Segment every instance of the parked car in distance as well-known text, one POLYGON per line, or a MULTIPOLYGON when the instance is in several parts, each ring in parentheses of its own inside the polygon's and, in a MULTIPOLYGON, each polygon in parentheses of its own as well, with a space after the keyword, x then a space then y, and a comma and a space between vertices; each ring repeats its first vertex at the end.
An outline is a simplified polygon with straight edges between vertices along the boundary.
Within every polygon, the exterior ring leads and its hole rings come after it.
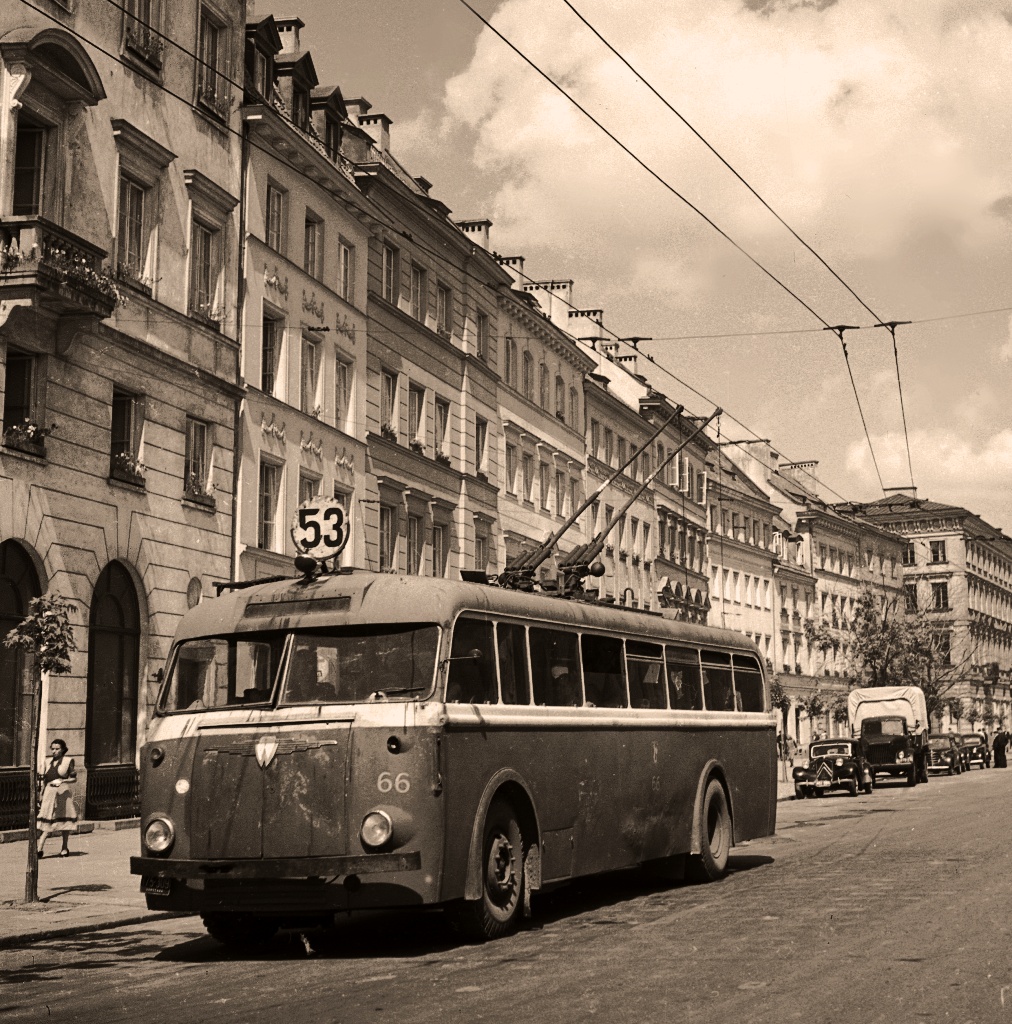
POLYGON ((991 759, 991 752, 985 735, 976 733, 970 733, 961 735, 961 744, 964 752, 965 762, 968 769, 976 764, 982 769, 990 767, 991 759))
POLYGON ((793 769, 795 796, 799 799, 809 796, 820 796, 831 791, 841 789, 856 797, 860 789, 870 793, 874 783, 861 754, 859 745, 855 740, 840 738, 841 739, 817 741, 810 744, 808 758, 793 769))
POLYGON ((929 772, 944 772, 951 776, 961 774, 963 769, 962 748, 958 737, 952 734, 929 736, 928 745, 928 757, 927 768, 929 772))

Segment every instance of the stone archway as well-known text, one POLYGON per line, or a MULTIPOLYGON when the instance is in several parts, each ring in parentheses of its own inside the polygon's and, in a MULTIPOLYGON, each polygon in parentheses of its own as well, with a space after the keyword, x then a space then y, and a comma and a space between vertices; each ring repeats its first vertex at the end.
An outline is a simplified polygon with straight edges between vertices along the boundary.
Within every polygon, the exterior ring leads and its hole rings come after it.
POLYGON ((141 630, 140 607, 136 589, 127 567, 115 561, 106 566, 95 585, 89 618, 88 681, 85 757, 87 769, 86 815, 91 818, 104 819, 131 816, 137 812, 137 771, 135 767, 141 630))

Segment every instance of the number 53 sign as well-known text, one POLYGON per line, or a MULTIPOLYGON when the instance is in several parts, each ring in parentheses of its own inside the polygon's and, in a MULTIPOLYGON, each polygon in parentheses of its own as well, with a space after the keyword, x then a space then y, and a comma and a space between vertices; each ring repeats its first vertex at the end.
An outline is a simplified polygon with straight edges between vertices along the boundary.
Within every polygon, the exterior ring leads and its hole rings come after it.
POLYGON ((350 526, 345 510, 335 499, 313 498, 302 503, 296 511, 291 528, 292 539, 299 552, 324 559, 336 556, 343 550, 349 540, 350 526))

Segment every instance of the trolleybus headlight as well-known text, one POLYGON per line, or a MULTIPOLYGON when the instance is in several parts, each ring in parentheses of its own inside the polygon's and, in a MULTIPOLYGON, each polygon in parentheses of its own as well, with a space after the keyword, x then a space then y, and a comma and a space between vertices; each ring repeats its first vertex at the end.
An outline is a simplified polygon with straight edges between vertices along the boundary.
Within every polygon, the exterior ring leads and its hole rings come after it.
POLYGON ((174 827, 169 819, 161 817, 153 818, 147 825, 144 834, 144 842, 147 849, 154 853, 163 853, 169 850, 174 840, 174 827))
POLYGON ((393 823, 391 818, 385 811, 375 810, 368 813, 363 820, 360 835, 364 846, 375 849, 381 847, 389 841, 393 834, 393 823))

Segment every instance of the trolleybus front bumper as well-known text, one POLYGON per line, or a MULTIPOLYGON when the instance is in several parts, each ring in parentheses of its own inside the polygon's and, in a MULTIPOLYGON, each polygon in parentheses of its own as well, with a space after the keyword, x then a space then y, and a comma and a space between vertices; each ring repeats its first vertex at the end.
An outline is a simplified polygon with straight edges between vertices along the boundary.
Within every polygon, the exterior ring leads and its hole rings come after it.
POLYGON ((265 859, 212 859, 192 860, 136 856, 130 858, 130 873, 143 876, 143 880, 154 879, 265 879, 288 878, 326 878, 387 872, 416 871, 421 868, 421 855, 417 852, 385 853, 348 856, 265 859))

